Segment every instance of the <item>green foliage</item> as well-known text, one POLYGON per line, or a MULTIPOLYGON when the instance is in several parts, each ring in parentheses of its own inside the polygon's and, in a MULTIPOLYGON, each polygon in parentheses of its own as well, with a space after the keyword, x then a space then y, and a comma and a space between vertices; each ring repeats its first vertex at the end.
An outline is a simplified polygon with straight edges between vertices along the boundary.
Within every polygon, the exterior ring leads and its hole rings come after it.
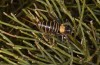
POLYGON ((99 0, 95 1, 96 0, 33 0, 21 0, 17 1, 11 0, 1 0, 0 9, 0 64, 3 65, 48 65, 93 65, 100 65, 100 4, 99 0), (56 23, 65 23, 65 27, 67 25, 69 25, 71 29, 71 34, 66 34, 68 38, 66 38, 62 41, 60 37, 57 35, 52 33, 50 34, 37 29, 36 21, 42 22, 45 21, 45 22, 49 22, 54 21, 55 19, 56 23), (67 19, 67 23, 66 21, 67 19))

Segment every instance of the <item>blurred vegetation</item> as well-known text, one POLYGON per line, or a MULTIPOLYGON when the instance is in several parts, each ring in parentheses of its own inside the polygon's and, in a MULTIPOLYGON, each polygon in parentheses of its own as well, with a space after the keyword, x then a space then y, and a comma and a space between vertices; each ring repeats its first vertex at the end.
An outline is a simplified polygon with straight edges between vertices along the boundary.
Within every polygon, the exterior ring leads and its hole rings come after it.
POLYGON ((73 65, 100 65, 100 1, 98 0, 0 0, 0 65, 48 65, 73 65), (59 39, 61 39, 58 35, 51 33, 51 34, 38 30, 36 26, 35 25, 37 20, 38 20, 41 22, 45 21, 46 22, 50 22, 55 20, 56 22, 61 24, 66 23, 70 26, 71 34, 66 34, 68 38, 63 40, 63 41, 59 39), (50 39, 49 42, 47 37, 51 38, 50 39))

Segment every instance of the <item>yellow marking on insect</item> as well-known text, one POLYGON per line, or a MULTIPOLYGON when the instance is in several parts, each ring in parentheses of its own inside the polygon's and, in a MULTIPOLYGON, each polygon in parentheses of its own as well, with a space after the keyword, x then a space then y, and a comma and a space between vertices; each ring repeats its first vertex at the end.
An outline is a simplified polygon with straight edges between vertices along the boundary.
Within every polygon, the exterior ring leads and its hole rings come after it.
POLYGON ((64 33, 65 31, 65 27, 62 23, 60 26, 59 32, 60 30, 60 33, 64 33))

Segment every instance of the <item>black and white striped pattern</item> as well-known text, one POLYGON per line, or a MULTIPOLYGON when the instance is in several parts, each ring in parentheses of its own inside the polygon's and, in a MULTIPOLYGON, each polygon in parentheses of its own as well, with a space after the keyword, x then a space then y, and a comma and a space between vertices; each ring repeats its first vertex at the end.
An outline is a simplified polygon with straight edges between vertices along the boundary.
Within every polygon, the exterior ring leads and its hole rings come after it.
POLYGON ((60 33, 60 25, 62 25, 55 21, 51 21, 49 22, 38 22, 37 26, 38 26, 39 29, 47 33, 56 33, 56 34, 60 33))

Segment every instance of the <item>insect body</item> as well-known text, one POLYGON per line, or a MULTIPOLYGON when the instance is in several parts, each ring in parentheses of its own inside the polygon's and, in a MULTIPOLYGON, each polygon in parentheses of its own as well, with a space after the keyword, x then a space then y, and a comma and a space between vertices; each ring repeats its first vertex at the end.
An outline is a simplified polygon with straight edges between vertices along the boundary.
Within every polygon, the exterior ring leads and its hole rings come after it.
POLYGON ((64 34, 66 30, 66 27, 62 24, 59 23, 55 21, 52 21, 48 22, 38 22, 38 24, 37 25, 39 29, 45 32, 49 33, 60 34, 64 34))
POLYGON ((66 27, 64 24, 61 24, 55 21, 43 22, 42 20, 41 23, 38 19, 37 22, 37 24, 36 25, 40 31, 44 32, 45 33, 52 33, 58 36, 61 36, 63 40, 63 38, 67 35, 66 34, 70 32, 70 28, 69 30, 67 25, 66 27))

